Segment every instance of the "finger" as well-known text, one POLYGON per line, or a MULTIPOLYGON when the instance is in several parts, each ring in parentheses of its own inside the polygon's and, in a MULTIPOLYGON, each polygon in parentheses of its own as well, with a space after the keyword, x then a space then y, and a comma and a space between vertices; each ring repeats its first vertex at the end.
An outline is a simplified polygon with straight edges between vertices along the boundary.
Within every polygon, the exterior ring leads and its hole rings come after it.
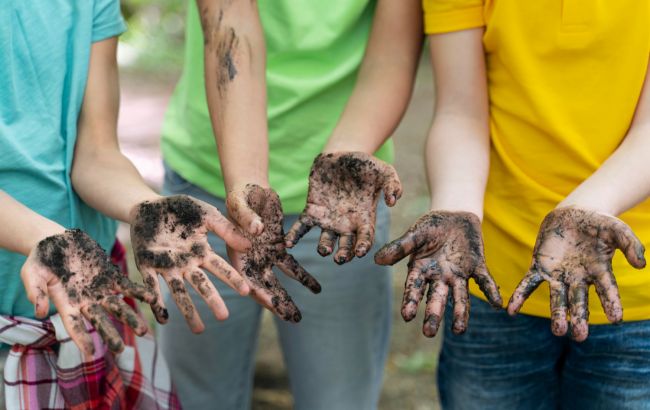
POLYGON ((167 323, 169 316, 168 311, 165 306, 160 289, 158 278, 158 274, 154 270, 148 269, 140 269, 145 286, 149 291, 153 293, 156 299, 153 303, 150 303, 150 307, 158 323, 163 324, 167 323))
POLYGON ((607 317, 610 322, 615 323, 621 322, 623 318, 623 308, 621 303, 620 296, 616 281, 612 271, 606 268, 600 272, 593 274, 596 278, 594 282, 595 288, 607 317))
POLYGON ((483 263, 476 268, 473 276, 475 281, 492 306, 498 308, 503 308, 503 303, 498 286, 489 272, 486 265, 483 263))
POLYGON ((624 254, 628 262, 634 267, 638 269, 645 267, 646 263, 644 255, 645 248, 641 242, 628 225, 621 221, 617 221, 612 227, 617 246, 624 254))
POLYGON ((212 311, 215 317, 219 320, 227 320, 229 313, 225 303, 215 287, 205 274, 205 273, 199 270, 195 270, 189 274, 189 282, 197 292, 205 301, 212 311))
POLYGON ((342 234, 339 238, 338 249, 334 257, 334 261, 338 264, 341 265, 348 262, 354 258, 353 249, 355 242, 355 234, 342 234))
POLYGON ((251 245, 250 241, 244 237, 237 227, 220 213, 215 207, 206 204, 204 206, 206 209, 206 224, 208 229, 224 240, 228 246, 238 251, 244 252, 248 250, 251 245))
POLYGON ((508 314, 515 315, 521 308, 526 299, 536 290, 543 281, 543 277, 536 271, 529 271, 524 277, 518 285, 510 299, 507 308, 508 314))
POLYGON ((579 342, 584 341, 588 335, 588 320, 589 316, 588 299, 588 289, 586 284, 580 283, 572 283, 569 287, 568 303, 569 303, 571 318, 571 338, 579 342))
POLYGON ((423 273, 419 267, 410 267, 406 279, 401 311, 402 318, 407 322, 411 321, 416 316, 418 307, 424 295, 426 284, 423 273))
POLYGON ((469 308, 470 310, 469 300, 468 285, 466 280, 457 279, 452 282, 452 286, 454 305, 454 310, 452 330, 455 334, 463 334, 467 329, 469 317, 469 308))
POLYGON ((132 328, 137 336, 142 336, 147 333, 148 327, 144 319, 131 308, 123 299, 118 296, 109 296, 101 305, 114 316, 118 320, 132 328))
POLYGON ((102 339, 106 344, 111 352, 116 353, 116 354, 122 352, 124 348, 124 344, 121 337, 111 322, 106 313, 100 305, 92 305, 87 307, 83 307, 82 310, 83 315, 88 319, 99 334, 102 339))
POLYGON ((551 329, 553 334, 557 336, 564 336, 566 333, 568 328, 567 315, 567 307, 568 303, 567 296, 567 289, 565 284, 559 281, 549 281, 550 297, 551 321, 551 329))
POLYGON ((276 264, 286 275, 296 280, 309 289, 312 293, 317 294, 321 292, 321 286, 317 280, 311 275, 296 261, 292 255, 286 254, 285 257, 276 264))
POLYGON ((57 310, 59 311, 64 327, 71 338, 78 348, 87 356, 93 356, 95 353, 95 347, 92 338, 88 333, 81 312, 76 309, 59 309, 57 305, 57 310))
POLYGON ((374 226, 371 224, 365 224, 361 225, 357 231, 357 240, 355 248, 355 253, 357 257, 362 257, 366 255, 368 251, 372 248, 373 243, 375 234, 374 226))
POLYGON ((151 289, 147 289, 147 287, 141 285, 133 282, 123 275, 120 276, 117 282, 117 286, 119 291, 126 296, 134 298, 146 303, 149 304, 155 303, 157 299, 156 295, 151 289))
POLYGON ((416 240, 416 236, 412 231, 408 231, 399 238, 383 246, 374 256, 375 262, 380 265, 393 265, 415 250, 417 246, 416 240))
POLYGON ((242 275, 222 258, 215 253, 211 252, 208 256, 205 263, 201 266, 214 275, 233 289, 243 296, 248 295, 250 290, 248 285, 242 275))
POLYGON ((397 201, 402 195, 402 186, 395 168, 388 164, 385 164, 384 171, 384 182, 383 187, 385 203, 391 207, 395 205, 397 201))
POLYGON ((192 332, 197 333, 202 333, 205 327, 188 292, 185 287, 183 281, 178 277, 171 277, 167 282, 172 296, 177 304, 179 309, 185 318, 192 332))
POLYGON ((231 216, 239 226, 252 235, 256 236, 262 233, 264 229, 264 225, 260 217, 249 205, 245 193, 241 191, 237 191, 229 194, 226 202, 229 216, 231 216))
POLYGON ((296 222, 294 223, 285 237, 285 243, 288 248, 292 248, 314 225, 313 221, 308 217, 302 214, 296 222))
POLYGON ((34 305, 35 317, 38 318, 44 318, 48 315, 49 309, 49 305, 47 281, 44 278, 39 268, 28 268, 26 263, 21 270, 21 276, 27 295, 28 300, 34 305))
POLYGON ((271 270, 268 269, 262 272, 261 278, 256 277, 250 278, 253 282, 251 286, 251 296, 261 304, 266 307, 282 319, 291 322, 297 323, 302 319, 302 315, 290 296, 279 282, 271 270))
POLYGON ((337 241, 338 235, 334 231, 323 229, 321 233, 319 242, 317 250, 320 255, 324 257, 329 255, 333 252, 336 239, 337 241))
POLYGON ((423 327, 423 334, 427 337, 434 337, 437 333, 444 314, 445 306, 447 302, 449 288, 447 284, 440 280, 436 280, 434 283, 430 284, 427 294, 427 303, 423 327))

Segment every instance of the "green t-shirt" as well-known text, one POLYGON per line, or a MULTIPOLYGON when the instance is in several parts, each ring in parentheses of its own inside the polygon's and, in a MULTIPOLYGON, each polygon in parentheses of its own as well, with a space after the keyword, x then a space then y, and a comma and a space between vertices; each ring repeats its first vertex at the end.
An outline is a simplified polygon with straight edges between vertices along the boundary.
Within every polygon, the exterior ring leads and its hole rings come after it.
MULTIPOLYGON (((267 52, 268 121, 269 133, 269 181, 282 200, 284 212, 297 213, 303 210, 307 192, 309 171, 314 158, 323 148, 338 120, 353 89, 357 74, 365 49, 376 4, 376 0, 260 0, 258 5, 264 30, 267 52)), ((190 182, 219 197, 225 197, 225 190, 205 94, 203 64, 203 39, 197 8, 194 1, 189 1, 184 71, 171 100, 163 126, 162 137, 163 156, 169 166, 190 182)), ((392 143, 388 142, 375 155, 386 161, 392 161, 392 143)))

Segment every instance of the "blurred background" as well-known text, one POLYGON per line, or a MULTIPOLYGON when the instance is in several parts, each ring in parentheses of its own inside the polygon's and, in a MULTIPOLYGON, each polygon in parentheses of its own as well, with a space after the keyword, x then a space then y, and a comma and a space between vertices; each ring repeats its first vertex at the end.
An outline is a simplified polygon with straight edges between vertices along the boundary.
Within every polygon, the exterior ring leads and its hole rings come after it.
MULTIPOLYGON (((174 0, 122 0, 123 12, 130 30, 121 37, 119 52, 122 95, 119 129, 122 149, 136 165, 149 184, 157 188, 161 187, 163 175, 159 145, 160 131, 166 106, 182 68, 185 14, 186 1, 174 0)), ((407 325, 400 316, 400 306, 406 269, 405 262, 394 267, 393 328, 390 351, 379 409, 401 409, 430 410, 439 408, 435 380, 440 336, 429 340, 421 334, 422 309, 415 320, 407 325)), ((391 238, 398 236, 421 214, 427 211, 428 201, 422 152, 433 110, 433 87, 428 57, 425 49, 418 73, 416 85, 408 111, 394 137, 396 148, 396 167, 405 189, 404 196, 392 212, 391 238)), ((266 311, 260 338, 255 377, 254 408, 273 410, 293 408, 287 377, 270 314, 266 311)), ((129 239, 128 230, 121 226, 120 237, 127 244, 129 239)), ((131 273, 136 270, 131 260, 131 273)))

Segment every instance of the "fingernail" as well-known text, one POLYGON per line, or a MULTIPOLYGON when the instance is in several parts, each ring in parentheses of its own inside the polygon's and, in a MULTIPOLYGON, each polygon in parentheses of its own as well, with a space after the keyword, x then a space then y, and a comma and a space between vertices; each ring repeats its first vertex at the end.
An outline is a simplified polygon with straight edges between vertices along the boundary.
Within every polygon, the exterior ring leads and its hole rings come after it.
POLYGON ((302 317, 301 313, 298 311, 294 313, 293 317, 293 321, 296 322, 296 323, 301 321, 302 317))

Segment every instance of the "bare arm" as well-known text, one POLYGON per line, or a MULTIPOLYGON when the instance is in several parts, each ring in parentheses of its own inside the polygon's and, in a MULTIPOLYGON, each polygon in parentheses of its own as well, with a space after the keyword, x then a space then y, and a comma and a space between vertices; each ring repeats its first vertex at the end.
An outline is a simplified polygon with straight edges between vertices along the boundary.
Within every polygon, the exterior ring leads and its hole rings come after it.
POLYGON ((152 308, 159 322, 164 323, 167 319, 167 312, 158 288, 158 273, 168 282, 171 292, 194 332, 202 332, 203 324, 184 286, 185 279, 200 292, 218 319, 226 319, 228 312, 224 303, 201 268, 206 269, 242 294, 248 293, 248 287, 238 273, 210 249, 207 239, 207 231, 214 232, 232 246, 244 251, 250 243, 238 233, 233 225, 222 216, 216 208, 187 196, 161 197, 147 186, 133 165, 119 150, 116 131, 119 102, 118 70, 116 62, 117 38, 111 38, 92 45, 88 79, 79 121, 79 127, 72 172, 73 188, 86 203, 105 214, 131 224, 131 236, 136 262, 148 288, 156 296, 152 308))
POLYGON ((402 117, 409 101, 422 48, 422 14, 420 2, 415 0, 380 0, 377 6, 370 37, 354 90, 338 124, 323 151, 314 161, 310 175, 307 204, 300 218, 287 234, 287 246, 294 246, 314 225, 323 229, 317 251, 324 257, 334 252, 338 241, 338 249, 334 255, 334 261, 339 264, 347 263, 355 257, 363 257, 372 247, 375 234, 376 207, 382 190, 387 204, 392 207, 402 194, 401 184, 393 166, 371 156, 394 131, 402 117))
POLYGON ((94 208, 115 219, 125 222, 131 222, 130 213, 135 205, 144 201, 158 199, 159 195, 147 186, 132 163, 120 152, 117 139, 117 123, 119 107, 119 90, 118 69, 116 61, 117 38, 112 38, 100 42, 94 43, 92 47, 88 79, 78 125, 78 134, 71 177, 74 189, 84 201, 94 208))
POLYGON ((432 337, 438 332, 449 294, 454 303, 452 330, 456 333, 463 333, 467 328, 469 313, 468 279, 472 277, 493 306, 501 307, 502 301, 496 284, 490 275, 485 262, 481 229, 484 191, 488 172, 489 152, 488 112, 484 55, 482 44, 482 28, 431 36, 431 51, 436 84, 436 98, 435 115, 427 144, 427 165, 431 197, 431 211, 418 219, 405 234, 380 249, 375 256, 377 264, 392 265, 410 254, 401 315, 408 322, 416 316, 418 306, 426 293, 427 297, 423 331, 426 336, 432 337))
POLYGON ((436 87, 436 98, 434 119, 427 142, 426 153, 427 172, 431 197, 431 209, 457 210, 471 212, 482 218, 484 193, 489 169, 489 131, 487 90, 484 55, 482 43, 483 28, 430 36, 430 47, 436 87))
POLYGON ((587 208, 611 215, 618 215, 633 207, 646 199, 650 196, 650 124, 650 75, 648 73, 632 124, 624 140, 618 148, 602 165, 597 171, 574 190, 558 207, 569 206, 575 206, 587 208))
POLYGON ((42 216, 28 208, 16 200, 6 193, 0 190, 0 224, 3 228, 0 232, 0 248, 1 248, 27 256, 38 243, 39 241, 48 236, 64 232, 66 229, 57 223, 42 216))
POLYGON ((367 47, 354 90, 340 120, 337 125, 324 150, 325 152, 348 151, 355 151, 373 154, 394 131, 398 125, 406 109, 411 95, 423 41, 422 18, 422 9, 420 0, 380 0, 377 6, 367 47))
POLYGON ((552 330, 558 336, 565 335, 569 329, 567 319, 570 315, 571 337, 579 342, 588 338, 588 288, 594 285, 608 320, 616 324, 623 319, 623 309, 612 266, 612 259, 617 248, 622 251, 630 265, 638 269, 645 267, 644 247, 629 226, 615 216, 633 207, 650 196, 650 167, 647 162, 650 157, 650 75, 647 75, 634 118, 625 138, 619 147, 602 165, 597 171, 581 184, 544 219, 539 230, 530 268, 511 297, 508 308, 509 313, 515 314, 536 288, 546 280, 550 285, 552 330))
POLYGON ((260 19, 256 1, 210 0, 197 0, 204 34, 205 82, 208 105, 211 117, 227 191, 240 188, 250 183, 268 187, 268 140, 266 116, 266 84, 265 80, 266 52, 260 19))

